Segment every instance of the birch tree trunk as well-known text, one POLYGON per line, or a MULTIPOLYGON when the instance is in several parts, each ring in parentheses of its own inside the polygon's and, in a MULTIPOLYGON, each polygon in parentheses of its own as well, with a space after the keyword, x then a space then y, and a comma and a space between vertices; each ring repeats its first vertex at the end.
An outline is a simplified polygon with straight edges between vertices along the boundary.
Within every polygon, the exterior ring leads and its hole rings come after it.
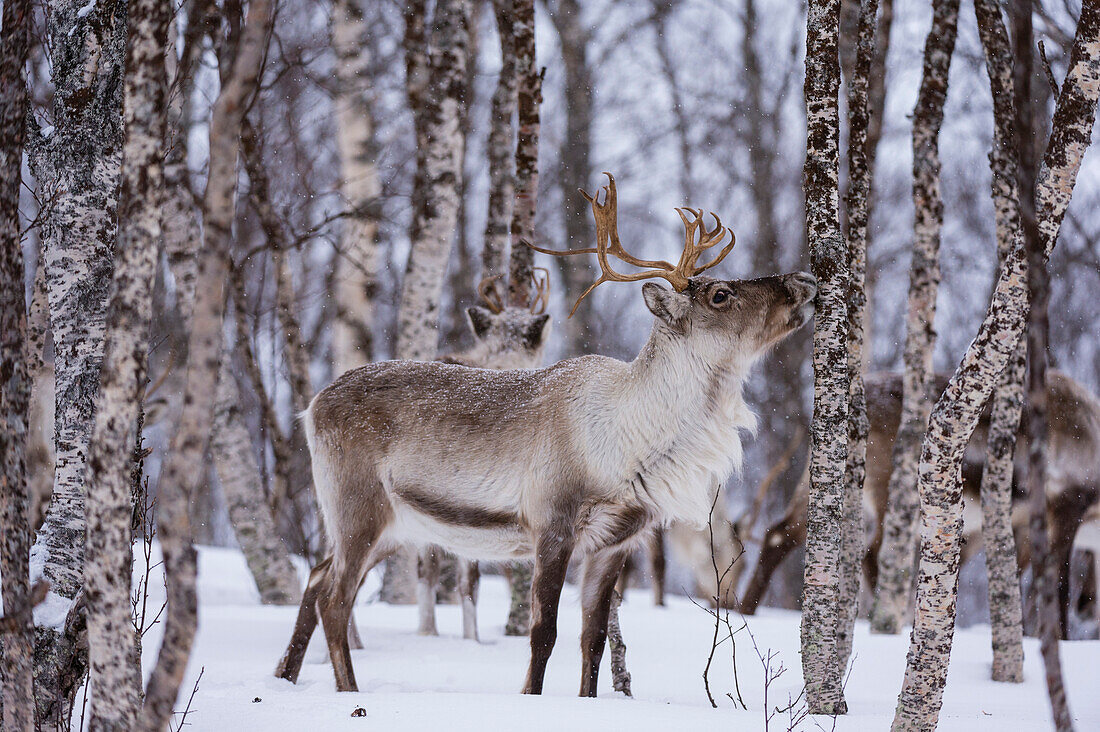
POLYGON ((836 577, 840 571, 848 401, 846 340, 848 280, 848 255, 839 220, 839 0, 812 0, 808 5, 807 21, 805 98, 807 125, 807 150, 804 174, 807 226, 813 271, 818 281, 814 337, 814 416, 811 428, 811 473, 801 634, 802 661, 808 709, 813 714, 841 714, 846 712, 842 684, 843 670, 838 657, 837 636, 839 612, 836 577))
POLYGON ((501 67, 491 104, 491 126, 487 144, 489 164, 489 204, 482 249, 481 275, 484 279, 506 273, 510 229, 513 218, 514 192, 515 115, 517 102, 517 90, 515 45, 512 10, 512 0, 493 0, 501 51, 501 67))
MULTIPOLYGON (((1011 521, 1013 460, 1023 400, 1026 343, 1021 339, 993 393, 986 461, 981 484, 982 531, 987 571, 993 657, 992 680, 1019 683, 1023 681, 1022 611, 1015 542, 1011 521)), ((1012 55, 1007 32, 999 7, 994 0, 975 0, 975 9, 994 106, 994 136, 990 159, 998 254, 1001 267, 1020 236, 1020 203, 1017 177, 1019 164, 1014 126, 1016 113, 1013 97, 1012 55)))
POLYGON ((509 304, 514 307, 529 307, 532 296, 533 251, 522 242, 536 242, 534 231, 538 192, 538 161, 542 75, 537 66, 535 43, 535 13, 533 0, 514 0, 514 17, 518 115, 518 129, 515 153, 515 204, 511 226, 512 242, 508 291, 509 304))
POLYGON ((215 395, 210 385, 216 382, 220 363, 225 290, 234 209, 239 135, 248 101, 258 86, 274 13, 274 0, 255 0, 250 5, 233 64, 214 106, 209 133, 210 164, 204 203, 204 246, 199 258, 193 327, 190 335, 188 372, 183 411, 162 474, 158 504, 158 526, 166 572, 169 604, 165 620, 165 634, 155 666, 147 684, 142 727, 151 732, 162 730, 170 718, 189 655, 197 620, 196 559, 191 539, 187 500, 202 474, 194 468, 202 462, 213 418, 215 395))
MULTIPOLYGON (((578 189, 587 189, 591 172, 591 140, 593 120, 592 73, 588 57, 589 28, 584 23, 579 0, 556 0, 547 4, 551 20, 559 37, 564 73, 566 127, 560 154, 560 178, 563 224, 566 237, 565 247, 573 249, 589 247, 591 235, 588 204, 576 193, 578 189)), ((596 344, 587 342, 591 337, 592 308, 582 308, 572 317, 563 321, 563 356, 568 357, 590 352, 596 344)), ((565 300, 569 302, 586 289, 595 278, 593 266, 587 257, 557 258, 564 285, 565 300)))
POLYGON ((888 488, 888 503, 884 517, 882 543, 878 558, 877 587, 871 618, 871 632, 898 634, 906 616, 911 587, 918 499, 916 488, 918 461, 931 407, 932 359, 936 335, 934 327, 937 291, 940 279, 939 250, 943 217, 938 140, 946 98, 950 64, 956 40, 959 0, 934 0, 932 24, 925 43, 922 81, 913 118, 913 196, 915 215, 904 363, 902 414, 892 453, 893 466, 888 488))
POLYGON ((337 144, 341 167, 340 189, 350 215, 343 222, 334 267, 336 313, 333 334, 333 355, 337 374, 372 361, 375 352, 373 330, 380 261, 377 232, 381 186, 375 162, 373 103, 369 74, 371 60, 368 31, 361 0, 335 0, 332 10, 331 43, 336 59, 336 85, 333 98, 337 144))
MULTIPOLYGON (((0 573, 5 614, 12 615, 29 604, 30 500, 25 459, 31 386, 34 373, 28 370, 27 321, 24 287, 24 267, 18 209, 28 90, 22 74, 28 54, 32 9, 30 0, 6 0, 0 28, 0 97, 5 101, 0 110, 0 212, 0 532, 0 573)), ((11 732, 28 732, 34 729, 33 684, 33 624, 30 613, 14 630, 0 637, 0 727, 11 732)))
POLYGON ((62 724, 86 667, 86 646, 83 637, 83 603, 75 603, 84 581, 84 477, 103 352, 108 294, 112 275, 122 138, 121 102, 126 26, 122 3, 98 3, 83 13, 81 0, 54 0, 49 6, 47 21, 55 92, 52 133, 35 138, 29 148, 32 167, 41 190, 53 199, 53 208, 42 224, 42 245, 55 354, 56 460, 53 498, 33 549, 32 575, 41 572, 56 597, 80 609, 75 613, 58 613, 50 626, 36 628, 35 687, 38 724, 48 728, 62 724))
POLYGON ((130 435, 138 421, 145 387, 152 290, 160 249, 160 206, 163 188, 162 145, 165 133, 165 108, 167 81, 164 60, 171 8, 167 0, 137 0, 128 7, 130 34, 126 64, 124 100, 125 134, 113 294, 108 315, 106 344, 95 415, 86 482, 87 552, 85 567, 90 684, 94 687, 90 709, 90 729, 130 731, 134 726, 141 693, 140 655, 136 652, 130 602, 132 554, 131 518, 133 511, 129 473, 132 458, 130 435))
POLYGON ((301 595, 297 574, 286 549, 281 541, 265 497, 251 440, 240 411, 240 397, 231 364, 231 353, 225 352, 220 370, 211 449, 236 536, 264 604, 291 605, 299 602, 301 595))
POLYGON ((866 473, 866 453, 869 428, 863 379, 866 302, 865 283, 867 251, 867 235, 871 178, 867 149, 869 77, 875 50, 875 35, 878 0, 864 0, 860 6, 854 72, 849 83, 849 189, 847 198, 848 228, 847 236, 849 281, 847 296, 848 327, 847 338, 848 411, 847 418, 847 453, 839 570, 837 646, 838 663, 843 671, 847 666, 852 648, 852 639, 857 612, 864 551, 863 506, 863 489, 866 473))
MULTIPOLYGON (((466 99, 466 69, 468 60, 470 3, 466 0, 439 0, 434 13, 428 87, 422 94, 416 74, 422 62, 417 58, 424 50, 413 41, 406 49, 411 76, 410 98, 421 106, 413 111, 423 121, 418 124, 418 154, 423 156, 413 197, 415 207, 411 235, 411 248, 402 285, 399 307, 396 355, 399 359, 430 361, 436 356, 442 286, 458 215, 462 156, 461 118, 466 99)), ((405 604, 415 602, 416 568, 415 554, 403 549, 387 562, 382 591, 383 601, 405 604)))
MULTIPOLYGON (((1084 154, 1090 144, 1100 86, 1100 3, 1090 0, 1083 5, 1066 78, 1056 106, 1051 133, 1037 181, 1037 227, 1042 249, 1029 269, 1022 239, 1017 239, 1002 267, 987 317, 932 413, 921 457, 918 481, 921 501, 921 552, 915 620, 904 681, 892 730, 934 730, 938 721, 952 643, 955 618, 962 516, 960 468, 964 451, 984 405, 1016 349, 1025 324, 1028 282, 1053 251, 1084 154)), ((1052 697, 1057 699, 1056 684, 1052 684, 1052 697)))

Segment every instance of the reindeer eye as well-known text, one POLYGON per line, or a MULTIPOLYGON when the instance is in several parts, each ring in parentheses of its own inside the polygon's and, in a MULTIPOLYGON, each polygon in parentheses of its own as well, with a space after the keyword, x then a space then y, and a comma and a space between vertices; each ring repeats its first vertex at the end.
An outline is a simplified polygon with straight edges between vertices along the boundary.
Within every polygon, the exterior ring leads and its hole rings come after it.
POLYGON ((711 300, 713 305, 720 305, 728 300, 732 296, 731 292, 725 289, 718 289, 712 296, 711 300))

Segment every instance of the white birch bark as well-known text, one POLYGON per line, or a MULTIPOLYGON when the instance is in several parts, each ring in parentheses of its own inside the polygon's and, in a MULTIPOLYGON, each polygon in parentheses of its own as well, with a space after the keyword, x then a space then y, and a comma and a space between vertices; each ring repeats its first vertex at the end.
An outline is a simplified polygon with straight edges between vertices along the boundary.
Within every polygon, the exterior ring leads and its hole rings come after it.
POLYGON ((542 76, 536 64, 534 0, 516 0, 513 5, 514 48, 516 57, 517 99, 517 115, 518 123, 515 153, 515 202, 511 226, 512 246, 509 261, 508 301, 512 307, 528 307, 533 295, 532 279, 533 251, 522 242, 536 242, 534 228, 538 196, 538 165, 542 76))
POLYGON ((511 0, 493 0, 501 51, 501 66, 491 104, 491 126, 487 143, 487 154, 489 162, 489 203, 481 257, 481 277, 486 278, 504 274, 506 270, 511 222, 513 218, 514 192, 515 112, 517 103, 515 47, 511 0))
POLYGON ((842 685, 843 671, 838 654, 839 597, 836 579, 840 570, 847 445, 848 394, 846 332, 847 325, 848 255, 839 220, 839 0, 812 0, 808 9, 805 95, 807 126, 807 149, 803 180, 812 270, 818 282, 814 335, 814 417, 811 425, 810 492, 801 632, 802 661, 808 709, 812 714, 841 714, 846 712, 842 685))
MULTIPOLYGON (((963 454, 984 405, 1017 346, 1025 324, 1028 264, 1022 239, 1017 239, 1001 268, 989 311, 975 338, 932 413, 920 461, 918 481, 921 503, 921 547, 916 612, 905 676, 892 729, 896 732, 936 728, 948 667, 955 621, 962 515, 960 469, 963 454)), ((1085 150, 1090 145, 1100 87, 1100 3, 1090 0, 1084 3, 1073 46, 1069 69, 1055 110, 1050 137, 1037 182, 1037 225, 1041 247, 1036 263, 1048 258, 1056 243, 1085 150)))
POLYGON ((369 75, 371 60, 362 0, 335 0, 332 10, 331 45, 336 57, 336 84, 333 97, 337 146, 341 166, 340 189, 349 213, 343 222, 334 265, 335 300, 336 310, 333 328, 333 357, 337 374, 372 361, 374 353, 374 302, 378 289, 378 274, 381 262, 377 238, 378 201, 381 187, 375 161, 373 138, 373 101, 369 75))
MULTIPOLYGON (((30 0, 9 0, 3 5, 0 29, 0 97, 5 101, 0 108, 0 289, 0 535, 0 575, 2 579, 2 597, 6 615, 15 618, 20 610, 29 610, 30 499, 25 457, 28 435, 28 417, 33 371, 28 368, 29 355, 26 306, 24 296, 24 265, 18 209, 28 90, 22 74, 28 53, 32 8, 30 0)), ((33 623, 27 611, 17 626, 0 637, 0 727, 11 732, 29 732, 34 729, 33 680, 33 623)))
POLYGON ((236 536, 264 604, 291 605, 300 602, 301 592, 296 571, 280 538, 264 494, 257 461, 249 434, 240 411, 240 397, 231 365, 231 353, 225 352, 220 370, 211 450, 236 536))
POLYGON ((86 484, 87 546, 85 569, 89 657, 89 682, 94 689, 90 706, 90 729, 130 731, 134 725, 141 692, 140 656, 136 652, 130 602, 132 551, 131 517, 133 512, 129 471, 132 459, 130 435, 138 423, 145 386, 152 292, 161 239, 159 206, 163 190, 162 147, 165 131, 165 103, 167 83, 164 59, 171 8, 167 0, 137 0, 128 7, 129 37, 124 96, 125 136, 119 209, 120 228, 116 252, 113 294, 108 315, 106 347, 97 401, 86 484))
POLYGON ((940 279, 939 251, 943 214, 940 180, 939 135, 947 92, 949 70, 957 33, 959 0, 934 0, 932 24, 926 39, 922 80, 913 119, 913 196, 915 215, 904 363, 902 415, 892 454, 893 467, 887 491, 888 499, 878 560, 877 586, 871 619, 872 632, 895 634, 901 629, 910 597, 918 499, 916 487, 918 461, 931 407, 932 359, 936 335, 934 327, 938 287, 940 279))
POLYGON ((84 581, 84 478, 104 344, 107 303, 112 276, 122 139, 121 99, 126 27, 122 5, 99 3, 78 14, 85 3, 75 0, 54 0, 48 5, 47 27, 50 38, 54 100, 52 134, 37 137, 29 148, 31 165, 43 194, 54 198, 50 213, 43 222, 42 246, 55 355, 55 431, 56 459, 53 497, 32 551, 32 574, 49 580, 52 594, 78 608, 50 627, 36 628, 35 689, 38 723, 51 728, 64 720, 86 667, 86 646, 82 636, 82 613, 83 603, 75 603, 84 581))
MULTIPOLYGON (((1012 521, 1012 494, 1013 460, 1023 401, 1023 383, 1025 372, 1026 342, 1021 339, 993 393, 986 461, 981 480, 982 538, 985 549, 993 653, 992 680, 1019 683, 1023 681, 1022 608, 1012 521)), ((998 4, 992 0, 975 0, 975 10, 994 106, 994 136, 990 159, 998 257, 1002 265, 1021 234, 1019 189, 1017 179, 1019 165, 1014 124, 1016 113, 1013 97, 1012 56, 1007 32, 998 4)))
POLYGON ((239 137, 248 100, 258 87, 274 13, 274 0, 256 0, 250 4, 231 72, 227 75, 214 106, 209 133, 210 164, 204 202, 204 242, 200 256, 183 412, 162 472, 158 502, 158 526, 167 577, 169 605, 165 620, 165 635, 146 689, 142 727, 151 732, 163 729, 171 715, 187 663, 197 621, 196 559, 191 540, 188 500, 195 484, 203 477, 194 467, 202 462, 213 418, 215 390, 210 388, 219 371, 229 248, 235 207, 239 137))

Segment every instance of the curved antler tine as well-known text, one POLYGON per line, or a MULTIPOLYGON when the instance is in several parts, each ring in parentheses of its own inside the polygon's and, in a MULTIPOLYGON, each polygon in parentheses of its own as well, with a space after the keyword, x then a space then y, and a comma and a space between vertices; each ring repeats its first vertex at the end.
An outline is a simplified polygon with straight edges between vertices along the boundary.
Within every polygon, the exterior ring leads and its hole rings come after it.
MULTIPOLYGON (((730 230, 726 230, 730 232, 730 241, 718 254, 712 261, 700 267, 695 267, 691 276, 697 275, 713 267, 722 261, 732 250, 735 246, 736 242, 735 234, 730 230)), ((716 243, 722 239, 716 239, 716 243)))
POLYGON ((497 283, 503 276, 502 274, 483 278, 478 286, 478 293, 480 298, 491 312, 498 314, 504 311, 504 304, 496 287, 497 283))
MULTIPOLYGON (((594 196, 590 195, 587 191, 582 188, 577 189, 585 199, 591 203, 594 202, 594 196)), ((598 196, 598 190, 597 193, 598 196)))
POLYGON ((590 254, 598 252, 596 248, 588 248, 564 250, 554 250, 540 247, 531 243, 525 239, 520 239, 524 245, 537 252, 548 254, 555 256, 565 256, 579 254, 590 254))

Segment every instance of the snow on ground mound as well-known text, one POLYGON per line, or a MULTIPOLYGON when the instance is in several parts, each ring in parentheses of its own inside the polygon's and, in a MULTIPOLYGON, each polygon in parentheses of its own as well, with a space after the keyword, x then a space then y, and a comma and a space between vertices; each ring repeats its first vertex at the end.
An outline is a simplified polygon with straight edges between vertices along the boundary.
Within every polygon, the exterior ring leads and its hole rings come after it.
MULTIPOLYGON (((182 710, 200 669, 204 671, 187 720, 190 730, 499 730, 662 730, 696 728, 763 730, 763 671, 745 632, 736 636, 739 685, 749 711, 736 710, 725 694, 734 691, 728 645, 719 648, 710 685, 721 708, 711 709, 700 681, 713 630, 712 618, 686 600, 672 596, 668 608, 653 608, 647 592, 631 592, 620 613, 635 700, 612 692, 606 653, 597 700, 576 698, 580 680, 580 610, 577 589, 568 585, 562 597, 558 642, 548 668, 543 697, 519 696, 526 670, 527 640, 502 636, 507 610, 507 588, 499 577, 484 577, 480 601, 481 644, 462 640, 460 608, 441 606, 438 618, 441 638, 418 637, 415 608, 362 603, 355 612, 366 649, 351 652, 360 693, 336 693, 320 627, 311 643, 297 686, 271 675, 290 635, 298 608, 261 606, 241 554, 231 550, 200 548, 200 628, 178 706, 182 710), (365 717, 352 717, 357 708, 365 709, 365 717)), ((1024 685, 999 684, 988 680, 991 657, 988 626, 957 633, 940 730, 1048 730, 1051 726, 1037 643, 1028 640, 1024 685)), ((864 622, 856 630, 854 663, 846 693, 850 714, 837 720, 838 731, 888 729, 903 676, 908 636, 870 636, 864 622)), ((766 610, 747 621, 762 652, 772 648, 787 670, 769 689, 769 706, 783 705, 802 688, 798 613, 766 610)), ((1064 643, 1062 647, 1070 701, 1078 730, 1100 729, 1100 695, 1095 694, 1100 662, 1100 641, 1064 643)), ((153 664, 162 626, 158 625, 145 639, 146 673, 153 664)), ((810 718, 801 729, 833 728, 831 718, 810 718)), ((771 723, 771 729, 787 729, 786 714, 771 723)), ((154 579, 157 608, 164 591, 154 579)))

